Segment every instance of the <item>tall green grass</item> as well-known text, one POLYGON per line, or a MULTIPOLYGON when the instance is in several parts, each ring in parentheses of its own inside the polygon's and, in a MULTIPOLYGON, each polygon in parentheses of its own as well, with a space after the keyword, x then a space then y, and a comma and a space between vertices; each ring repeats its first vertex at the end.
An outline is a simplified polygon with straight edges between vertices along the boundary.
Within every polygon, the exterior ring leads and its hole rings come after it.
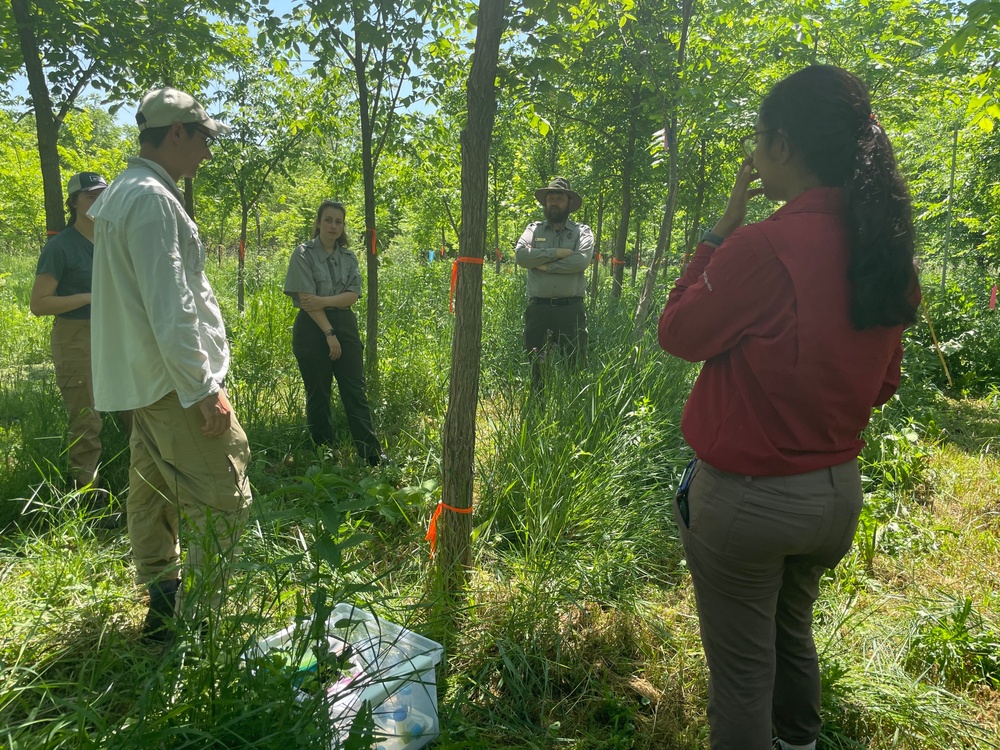
MULTIPOLYGON (((14 255, 4 257, 4 272, 0 277, 0 532, 19 517, 27 499, 40 495, 46 502, 55 499, 51 489, 64 490, 71 484, 67 470, 66 415, 55 380, 49 342, 52 318, 31 316, 28 307, 37 257, 32 255, 14 255)), ((102 480, 117 492, 127 487, 127 435, 114 419, 109 416, 104 419, 102 438, 105 449, 102 456, 102 480)))
MULTIPOLYGON (((305 432, 301 386, 289 343, 294 311, 281 291, 286 255, 247 258, 247 309, 236 311, 233 264, 209 268, 230 332, 233 356, 229 388, 252 445, 255 504, 221 617, 212 619, 209 639, 186 638, 162 655, 136 640, 144 602, 132 581, 127 545, 120 532, 95 527, 93 514, 59 484, 64 416, 50 379, 25 375, 49 362, 39 322, 9 329, 24 340, 3 343, 22 359, 1 383, 7 463, 0 466, 1 496, 35 498, 7 504, 30 520, 0 542, 0 736, 9 748, 266 748, 321 747, 331 739, 321 704, 295 702, 286 675, 248 670, 239 657, 254 639, 341 601, 359 602, 446 645, 440 670, 441 748, 706 748, 704 707, 707 685, 694 605, 670 509, 671 488, 688 452, 679 433, 679 415, 697 368, 662 355, 651 336, 632 346, 629 334, 636 289, 615 303, 604 290, 590 317, 591 355, 578 373, 549 360, 543 396, 529 399, 529 367, 522 350, 523 275, 484 268, 484 319, 474 501, 474 560, 468 594, 458 610, 433 587, 425 529, 441 483, 441 426, 446 412, 453 318, 448 312, 449 263, 424 264, 388 252, 381 260, 381 390, 373 404, 377 428, 400 466, 372 471, 355 460, 348 436, 331 452, 313 450, 305 432)), ((863 458, 870 509, 865 540, 826 581, 816 614, 826 691, 822 748, 946 748, 998 746, 995 725, 977 717, 962 671, 962 645, 990 643, 994 629, 969 614, 958 626, 953 612, 929 608, 902 616, 897 591, 878 577, 880 564, 900 556, 916 567, 931 545, 910 541, 930 528, 923 500, 935 480, 928 457, 936 391, 908 381, 899 397, 875 415, 863 458)), ((5 297, 0 317, 16 320, 26 302, 23 292, 5 297)))

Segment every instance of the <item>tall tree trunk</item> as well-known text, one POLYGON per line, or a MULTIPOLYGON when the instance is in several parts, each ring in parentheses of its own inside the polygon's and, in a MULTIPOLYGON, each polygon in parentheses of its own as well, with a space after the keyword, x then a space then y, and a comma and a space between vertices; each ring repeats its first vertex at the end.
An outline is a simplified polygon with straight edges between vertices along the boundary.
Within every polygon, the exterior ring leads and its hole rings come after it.
MULTIPOLYGON (((367 262, 367 310, 365 352, 365 371, 369 400, 377 400, 379 389, 378 350, 379 297, 378 274, 378 257, 374 252, 376 240, 376 220, 375 181, 373 151, 373 128, 370 109, 371 103, 366 77, 364 48, 359 34, 355 32, 355 67, 360 115, 364 193, 365 237, 364 251, 367 262)), ((360 15, 360 6, 355 7, 355 30, 364 20, 360 15)))
MULTIPOLYGON (((443 467, 442 504, 457 509, 471 509, 475 450, 475 431, 481 352, 482 318, 482 265, 459 262, 458 269, 456 311, 448 405, 443 435, 443 467)), ((487 247, 489 147, 496 114, 495 79, 507 0, 480 0, 475 49, 467 86, 467 124, 461 135, 462 177, 462 217, 459 256, 483 259, 487 247)), ((450 511, 444 507, 438 521, 439 539, 437 570, 446 592, 459 597, 465 590, 467 569, 471 566, 472 514, 450 511)))
POLYGON ((634 248, 634 260, 633 258, 631 277, 633 286, 636 284, 637 274, 641 256, 641 242, 642 224, 639 222, 636 229, 636 238, 634 248))
POLYGON ((625 261, 625 253, 629 228, 630 215, 632 208, 631 185, 634 168, 634 154, 637 137, 636 124, 638 120, 637 113, 641 105, 640 92, 638 88, 633 88, 631 100, 631 113, 628 139, 622 167, 622 209, 611 264, 612 286, 611 295, 614 300, 620 299, 622 291, 625 261))
POLYGON ((605 196, 602 188, 598 200, 597 224, 595 236, 595 246, 592 258, 591 283, 590 294, 590 308, 592 312, 596 306, 599 284, 600 262, 602 243, 603 215, 605 204, 605 196))
POLYGON ((38 44, 32 24, 32 12, 30 0, 11 0, 11 7, 17 27, 20 47, 24 61, 29 93, 34 111, 43 188, 47 233, 51 235, 60 232, 65 226, 65 215, 63 201, 62 183, 57 145, 60 122, 53 113, 53 107, 45 76, 38 44))
POLYGON ((681 269, 682 274, 689 258, 696 248, 700 233, 701 214, 703 209, 706 180, 706 142, 704 139, 700 142, 699 169, 694 209, 692 216, 690 228, 686 239, 684 256, 681 269))
POLYGON ((493 180, 493 223, 494 245, 494 256, 496 272, 501 273, 501 255, 499 247, 498 212, 499 201, 498 188, 497 165, 496 160, 491 161, 493 180))
POLYGON ((543 181, 546 185, 553 177, 557 175, 559 150, 559 140, 558 136, 560 131, 559 124, 555 121, 550 131, 549 150, 549 176, 543 181))
POLYGON ((262 232, 261 219, 260 204, 258 200, 255 204, 255 221, 257 245, 257 250, 259 256, 262 252, 262 232))
POLYGON ((681 74, 684 68, 687 37, 693 12, 694 0, 681 0, 682 24, 677 56, 677 64, 673 74, 672 85, 672 94, 668 108, 664 114, 664 131, 669 153, 668 195, 653 257, 648 268, 633 322, 632 338, 636 341, 642 337, 652 300, 660 264, 669 244, 672 232, 677 198, 678 172, 677 111, 681 74))
POLYGON ((193 220, 195 219, 194 189, 193 184, 193 179, 188 177, 184 177, 184 200, 185 210, 189 217, 193 220))
POLYGON ((245 306, 245 253, 249 215, 249 207, 241 196, 241 222, 239 246, 238 275, 238 312, 243 313, 245 306))
POLYGON ((227 233, 229 214, 229 209, 225 208, 219 223, 219 229, 218 238, 216 244, 216 252, 218 260, 218 265, 222 266, 223 244, 227 233))
MULTIPOLYGON (((656 247, 645 276, 643 287, 634 317, 632 335, 634 341, 641 339, 652 302, 654 290, 660 264, 668 246, 672 232, 676 206, 678 181, 676 143, 671 149, 669 160, 668 195, 658 234, 656 247)), ((669 127, 673 128, 677 124, 674 116, 669 127)))

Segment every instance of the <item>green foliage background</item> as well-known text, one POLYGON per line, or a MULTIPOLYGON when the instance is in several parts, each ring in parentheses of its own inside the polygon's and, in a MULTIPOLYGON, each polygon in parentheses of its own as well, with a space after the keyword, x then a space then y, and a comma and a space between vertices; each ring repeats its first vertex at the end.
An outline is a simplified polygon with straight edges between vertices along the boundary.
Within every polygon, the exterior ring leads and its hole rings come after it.
MULTIPOLYGON (((1000 330, 987 301, 998 274, 998 133, 993 127, 993 27, 979 29, 985 45, 948 46, 965 18, 962 6, 929 0, 706 2, 685 4, 527 2, 510 8, 498 82, 501 94, 491 157, 488 246, 505 256, 498 270, 486 264, 474 522, 475 563, 467 599, 458 611, 435 590, 423 535, 441 489, 441 428, 446 413, 453 319, 448 312, 450 262, 425 263, 428 250, 456 252, 462 199, 459 146, 474 9, 454 3, 375 4, 389 27, 333 19, 348 8, 317 1, 289 9, 226 0, 187 10, 193 20, 156 26, 171 55, 152 58, 146 42, 100 41, 119 14, 148 6, 115 2, 87 22, 83 3, 36 3, 54 23, 82 30, 45 39, 54 107, 66 107, 56 146, 63 179, 85 168, 113 178, 137 148, 129 114, 146 86, 171 83, 189 88, 240 132, 219 142, 194 184, 194 206, 232 342, 231 391, 253 447, 254 517, 227 605, 207 639, 154 655, 135 641, 142 604, 131 580, 126 541, 65 484, 64 419, 48 356, 47 324, 26 310, 35 262, 44 238, 42 183, 30 102, 6 90, 0 97, 0 584, 0 737, 10 747, 317 747, 331 739, 321 704, 295 702, 283 676, 242 670, 239 656, 254 639, 339 601, 355 601, 442 642, 440 747, 700 748, 706 745, 705 676, 687 578, 670 513, 670 490, 686 453, 677 422, 696 367, 662 356, 647 322, 633 341, 633 317, 668 199, 667 157, 678 156, 677 212, 653 293, 654 317, 693 237, 721 212, 759 101, 774 81, 811 61, 844 65, 865 79, 913 193, 927 318, 907 333, 904 385, 895 399, 873 415, 863 456, 867 501, 853 552, 825 581, 816 616, 825 694, 823 748, 996 747, 997 637, 994 523, 985 509, 960 532, 943 526, 931 499, 945 482, 936 469, 949 399, 995 398, 1000 366, 1000 330), (399 466, 372 473, 355 462, 348 437, 330 453, 315 453, 304 436, 301 387, 290 350, 291 308, 280 289, 288 254, 310 234, 316 203, 328 196, 348 203, 347 225, 360 257, 364 202, 357 83, 329 28, 395 53, 404 36, 419 49, 402 76, 398 109, 375 128, 384 146, 374 179, 380 262, 380 387, 372 396, 377 424, 399 466), (527 408, 520 337, 524 277, 510 263, 514 241, 539 212, 531 193, 560 173, 585 197, 579 217, 601 231, 589 366, 579 378, 554 375, 542 413, 527 408), (971 581, 926 584, 913 571, 935 564, 958 536, 983 558, 966 561, 971 581), (639 250, 641 267, 616 301, 607 279, 616 235, 623 227, 627 255, 639 250), (99 80, 80 100, 71 92, 97 51, 111 49, 99 80), (240 218, 248 216, 244 310, 237 306, 240 218), (442 37, 413 36, 413 23, 429 12, 442 37), (623 173, 632 173, 632 213, 622 217, 623 173)), ((128 490, 126 436, 108 419, 104 476, 119 504, 128 490)), ((5 82, 23 65, 5 5, 0 50, 5 82)), ((148 16, 159 25, 178 5, 170 1, 148 16)), ((749 220, 764 218, 774 206, 754 203, 749 220)))

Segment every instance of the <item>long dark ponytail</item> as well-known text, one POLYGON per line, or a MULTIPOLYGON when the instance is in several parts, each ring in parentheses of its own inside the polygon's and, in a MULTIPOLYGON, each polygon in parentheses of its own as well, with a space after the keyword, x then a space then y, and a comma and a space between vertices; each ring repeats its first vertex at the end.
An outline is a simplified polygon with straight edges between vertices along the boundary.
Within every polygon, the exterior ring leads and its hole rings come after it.
POLYGON ((915 239, 910 195, 899 171, 889 139, 873 113, 867 89, 861 80, 846 70, 832 66, 818 65, 805 68, 776 83, 761 105, 760 118, 768 129, 782 130, 793 147, 801 154, 806 165, 826 186, 843 188, 845 212, 851 246, 849 278, 852 285, 851 318, 856 330, 915 322, 914 292, 917 284, 914 263, 915 239))
POLYGON ((80 192, 78 192, 68 197, 66 205, 68 210, 69 216, 67 223, 67 226, 73 226, 76 222, 78 214, 77 203, 80 192))

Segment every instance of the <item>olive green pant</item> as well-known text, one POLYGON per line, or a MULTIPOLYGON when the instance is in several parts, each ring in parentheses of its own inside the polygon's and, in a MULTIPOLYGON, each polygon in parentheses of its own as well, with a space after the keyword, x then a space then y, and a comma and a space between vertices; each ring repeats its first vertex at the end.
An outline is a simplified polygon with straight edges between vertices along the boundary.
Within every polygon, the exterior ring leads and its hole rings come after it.
POLYGON ((712 750, 771 750, 773 733, 789 744, 806 745, 816 740, 820 732, 821 679, 812 630, 813 607, 824 570, 835 567, 851 546, 861 510, 863 494, 857 459, 843 464, 803 474, 787 476, 743 476, 720 471, 700 460, 689 487, 687 523, 674 502, 674 511, 695 591, 701 636, 709 668, 708 711, 712 750))
POLYGON ((184 568, 185 588, 189 593, 199 587, 207 596, 200 599, 217 603, 228 562, 238 554, 238 541, 246 524, 252 497, 246 470, 249 459, 249 448, 246 436, 234 413, 229 431, 220 437, 210 438, 202 434, 203 416, 197 406, 186 409, 181 406, 176 393, 172 392, 155 403, 134 411, 131 441, 130 489, 127 501, 128 528, 138 583, 175 578, 180 574, 181 547, 186 549, 184 568))
POLYGON ((68 417, 69 446, 67 450, 70 474, 78 486, 96 484, 102 449, 100 438, 102 423, 101 414, 95 410, 91 369, 90 319, 74 320, 56 316, 52 327, 50 339, 56 379, 68 417))

